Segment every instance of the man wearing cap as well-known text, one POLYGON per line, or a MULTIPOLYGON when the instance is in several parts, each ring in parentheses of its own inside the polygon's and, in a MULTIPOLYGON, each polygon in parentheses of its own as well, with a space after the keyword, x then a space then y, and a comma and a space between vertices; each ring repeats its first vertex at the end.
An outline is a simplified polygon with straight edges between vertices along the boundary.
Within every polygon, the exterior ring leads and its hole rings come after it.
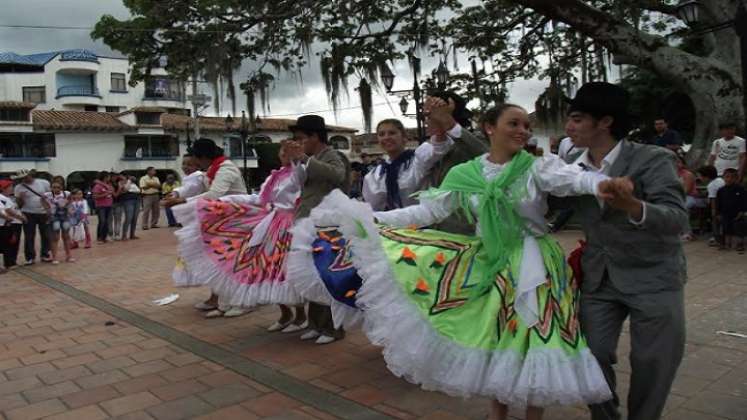
MULTIPOLYGON (((315 115, 306 115, 298 118, 296 124, 288 128, 293 134, 295 142, 289 142, 284 145, 289 158, 294 162, 296 173, 303 185, 299 205, 295 215, 296 221, 309 216, 313 208, 319 205, 325 196, 335 189, 340 189, 347 193, 350 187, 351 174, 350 165, 342 154, 336 151, 328 145, 327 129, 323 118, 315 115)), ((316 344, 326 344, 344 338, 344 330, 334 328, 330 307, 311 302, 308 310, 309 330, 301 336, 302 340, 316 339, 316 344)))
POLYGON ((23 227, 24 237, 24 257, 27 265, 34 264, 36 258, 35 241, 37 228, 39 232, 41 245, 41 260, 47 262, 51 262, 50 249, 50 239, 51 231, 49 223, 50 205, 44 196, 46 192, 51 192, 50 183, 46 180, 36 178, 36 170, 21 170, 14 177, 22 181, 14 188, 14 194, 21 210, 27 220, 23 227))
POLYGON ((628 177, 632 182, 616 182, 612 197, 601 203, 592 196, 575 199, 573 203, 588 241, 581 260, 583 274, 580 316, 589 347, 601 365, 615 397, 612 401, 590 407, 593 419, 619 419, 619 399, 614 393, 616 382, 613 366, 616 362, 616 350, 624 321, 629 318, 631 343, 630 364, 632 369, 628 402, 629 420, 648 420, 660 417, 684 351, 685 331, 683 288, 686 278, 685 258, 679 235, 686 226, 688 214, 685 205, 685 194, 677 176, 674 155, 666 149, 633 143, 624 139, 629 129, 628 95, 622 88, 608 83, 593 82, 582 86, 570 104, 566 130, 576 146, 588 148, 575 162, 588 170, 603 173, 612 177, 628 177))

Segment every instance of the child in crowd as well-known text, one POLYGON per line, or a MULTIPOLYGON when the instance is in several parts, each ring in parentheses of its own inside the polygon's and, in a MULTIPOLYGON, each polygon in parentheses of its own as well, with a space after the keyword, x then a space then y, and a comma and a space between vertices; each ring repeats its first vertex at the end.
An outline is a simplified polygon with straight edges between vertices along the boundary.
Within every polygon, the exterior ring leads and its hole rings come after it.
POLYGON ((19 209, 13 197, 13 182, 9 180, 0 180, 0 251, 3 255, 4 268, 0 269, 0 274, 4 273, 9 269, 16 266, 17 257, 20 241, 22 223, 27 219, 19 209))
POLYGON ((51 238, 51 247, 53 259, 52 264, 59 264, 58 253, 59 255, 59 239, 62 238, 67 263, 75 261, 71 254, 70 233, 71 222, 70 224, 71 201, 70 192, 64 190, 62 185, 59 181, 52 183, 51 188, 52 191, 45 194, 51 205, 51 225, 52 229, 51 238))
POLYGON ((709 246, 717 246, 721 243, 720 228, 717 216, 716 205, 717 192, 726 184, 723 178, 719 176, 715 167, 711 165, 707 165, 697 169, 697 174, 701 182, 707 185, 707 191, 708 207, 711 211, 712 232, 712 236, 709 240, 709 246))
POLYGON ((89 226, 89 207, 87 202, 84 198, 83 192, 79 189, 74 189, 71 194, 72 201, 71 206, 71 215, 70 219, 71 225, 71 248, 75 249, 79 247, 78 241, 85 241, 85 248, 91 248, 91 236, 89 226))
POLYGON ((720 249, 727 250, 732 248, 734 237, 737 237, 736 249, 740 254, 744 254, 744 239, 745 231, 737 232, 737 224, 742 225, 741 221, 744 217, 747 210, 747 192, 743 186, 738 183, 739 173, 735 168, 726 168, 723 173, 723 177, 725 184, 717 193, 716 206, 717 214, 722 226, 723 237, 720 249))

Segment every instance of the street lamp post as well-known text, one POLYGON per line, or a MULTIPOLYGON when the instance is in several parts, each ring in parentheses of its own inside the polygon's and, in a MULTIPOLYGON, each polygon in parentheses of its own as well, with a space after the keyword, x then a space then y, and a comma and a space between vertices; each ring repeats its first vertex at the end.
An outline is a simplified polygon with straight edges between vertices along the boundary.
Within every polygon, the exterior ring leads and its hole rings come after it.
POLYGON ((736 32, 739 39, 741 60, 742 76, 743 109, 745 118, 744 125, 744 129, 747 130, 747 0, 743 0, 738 3, 736 14, 733 20, 723 22, 707 27, 699 27, 701 11, 701 3, 696 0, 681 0, 677 7, 678 15, 686 24, 694 29, 692 33, 695 35, 702 35, 729 28, 733 28, 736 32))
POLYGON ((190 137, 191 125, 191 120, 187 120, 186 125, 185 123, 186 141, 187 152, 191 152, 192 141, 190 137))
MULTIPOLYGON (((243 160, 243 176, 246 187, 249 189, 248 166, 247 149, 249 148, 248 139, 250 132, 246 116, 245 111, 242 111, 241 121, 238 130, 234 130, 238 133, 241 144, 241 148, 243 160)), ((229 113, 225 120, 226 129, 227 133, 233 131, 233 119, 229 113)))
MULTIPOLYGON (((399 103, 403 116, 413 116, 416 118, 418 143, 425 141, 425 116, 423 110, 423 96, 418 77, 420 70, 420 58, 411 55, 410 59, 412 63, 414 80, 412 89, 400 90, 392 90, 395 76, 391 71, 388 66, 384 66, 381 76, 382 82, 388 93, 402 97, 399 103), (409 100, 410 95, 415 102, 415 114, 408 114, 409 100)), ((448 71, 444 63, 441 62, 435 74, 440 88, 444 88, 448 81, 448 71)))

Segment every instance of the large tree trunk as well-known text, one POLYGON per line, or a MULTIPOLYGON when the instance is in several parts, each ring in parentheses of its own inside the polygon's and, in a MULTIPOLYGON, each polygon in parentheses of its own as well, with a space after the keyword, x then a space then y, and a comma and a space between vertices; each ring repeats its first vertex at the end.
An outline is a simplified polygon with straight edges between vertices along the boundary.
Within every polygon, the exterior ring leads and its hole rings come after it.
POLYGON ((662 47, 651 52, 649 61, 651 69, 675 83, 682 91, 690 96, 696 111, 695 131, 689 159, 693 162, 703 162, 707 156, 712 142, 716 136, 719 123, 726 121, 733 121, 741 124, 744 120, 741 87, 737 85, 738 77, 733 72, 725 71, 723 62, 712 57, 699 57, 685 53, 681 50, 670 47, 662 47))
MULTIPOLYGON (((616 17, 590 6, 580 0, 513 0, 517 3, 533 9, 545 16, 564 22, 583 34, 602 44, 615 55, 617 64, 629 64, 648 69, 671 81, 691 97, 696 109, 696 128, 691 157, 701 159, 707 155, 712 141, 716 137, 718 123, 724 120, 733 121, 743 127, 745 119, 745 111, 742 105, 743 88, 741 84, 741 69, 737 47, 738 42, 732 29, 723 30, 708 39, 711 50, 706 57, 697 56, 671 46, 662 37, 642 32, 616 17)), ((733 0, 713 0, 705 3, 709 13, 704 14, 705 18, 721 23, 734 14, 737 3, 733 0)))

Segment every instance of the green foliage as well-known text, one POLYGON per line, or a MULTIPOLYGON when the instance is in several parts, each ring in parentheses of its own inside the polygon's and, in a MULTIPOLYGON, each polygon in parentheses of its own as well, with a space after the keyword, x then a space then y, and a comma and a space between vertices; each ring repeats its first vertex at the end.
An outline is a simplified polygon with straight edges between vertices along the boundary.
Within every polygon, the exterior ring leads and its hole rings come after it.
POLYGON ((678 131, 682 136, 686 144, 692 141, 695 128, 695 113, 692 102, 687 96, 668 81, 652 72, 642 69, 632 69, 624 75, 621 83, 629 92, 631 101, 630 108, 636 111, 633 122, 638 129, 636 140, 646 142, 654 136, 653 123, 655 119, 664 117, 668 122, 669 127, 678 131))
MULTIPOLYGON (((553 19, 552 7, 576 8, 590 15, 577 17, 579 25, 595 26, 593 13, 600 13, 608 26, 619 23, 649 37, 645 41, 632 39, 607 39, 605 45, 618 42, 639 42, 642 47, 667 44, 679 48, 681 27, 675 12, 676 0, 565 0, 554 2, 522 0, 485 0, 464 5, 458 0, 123 0, 133 17, 120 21, 111 16, 103 16, 91 35, 127 55, 133 61, 132 84, 144 78, 159 57, 168 57, 168 71, 185 79, 199 74, 214 82, 228 80, 229 96, 233 98, 233 71, 246 60, 256 63, 253 71, 239 87, 247 93, 249 114, 254 115, 255 99, 267 108, 268 94, 277 75, 283 72, 298 73, 312 61, 310 44, 315 43, 317 64, 323 78, 330 103, 337 110, 341 99, 347 96, 351 78, 357 78, 366 126, 371 124, 370 94, 380 89, 379 81, 382 67, 414 55, 436 57, 451 64, 451 87, 470 98, 480 98, 482 108, 505 99, 508 83, 520 78, 548 79, 553 89, 569 90, 586 81, 605 80, 613 62, 610 55, 600 41, 582 34, 577 27, 553 19), (458 56, 467 56, 471 66, 459 68, 458 56)), ((646 67, 648 63, 637 61, 634 65, 646 67)), ((433 77, 425 83, 433 85, 433 77)))

